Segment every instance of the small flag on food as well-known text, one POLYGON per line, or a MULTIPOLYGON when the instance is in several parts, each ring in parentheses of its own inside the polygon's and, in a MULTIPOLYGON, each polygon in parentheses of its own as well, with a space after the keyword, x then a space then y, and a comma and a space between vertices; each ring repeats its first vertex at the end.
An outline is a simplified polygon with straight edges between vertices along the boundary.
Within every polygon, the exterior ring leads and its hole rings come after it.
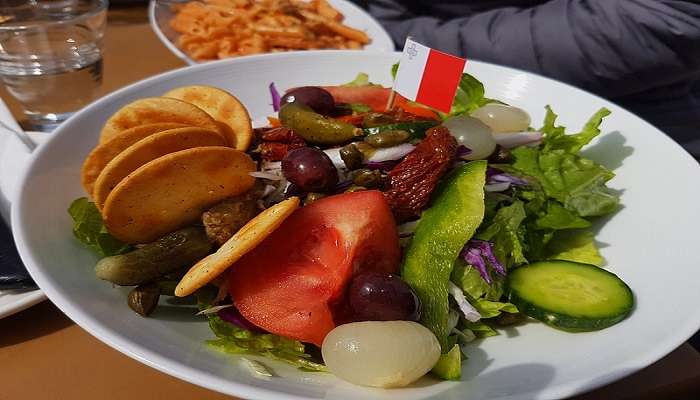
POLYGON ((408 99, 432 107, 445 113, 449 112, 467 60, 435 50, 414 41, 409 38, 406 42, 394 83, 393 90, 408 99))

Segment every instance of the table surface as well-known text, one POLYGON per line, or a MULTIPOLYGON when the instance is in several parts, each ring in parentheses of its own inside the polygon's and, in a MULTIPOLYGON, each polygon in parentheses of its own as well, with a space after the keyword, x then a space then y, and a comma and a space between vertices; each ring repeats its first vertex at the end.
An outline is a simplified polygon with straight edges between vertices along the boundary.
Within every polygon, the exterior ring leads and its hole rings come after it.
MULTIPOLYGON (((70 320, 48 301, 7 318, 0 320, 0 363, 3 367, 0 376, 0 400, 19 399, 139 399, 162 398, 170 400, 187 399, 215 400, 232 398, 196 386, 161 373, 123 355, 95 339, 70 320)), ((157 73, 184 66, 183 62, 171 54, 158 40, 148 25, 145 5, 110 10, 105 42, 103 94, 157 73)), ((618 399, 696 398, 700 390, 700 356, 689 344, 685 344, 655 364, 625 379, 585 395, 576 397, 577 400, 618 399)), ((1 87, 0 96, 8 102, 14 114, 19 117, 22 112, 1 87)))

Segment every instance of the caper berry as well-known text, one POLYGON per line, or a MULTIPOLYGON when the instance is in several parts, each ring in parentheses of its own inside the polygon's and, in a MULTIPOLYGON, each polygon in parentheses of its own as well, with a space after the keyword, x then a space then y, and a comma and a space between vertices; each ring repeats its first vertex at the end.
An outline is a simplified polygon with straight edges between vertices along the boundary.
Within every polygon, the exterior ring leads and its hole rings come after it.
POLYGON ((367 188, 362 186, 352 184, 349 188, 345 190, 345 193, 348 193, 362 191, 367 190, 367 188))
POLYGON ((326 194, 320 193, 312 192, 307 194, 304 200, 304 204, 307 205, 317 200, 327 196, 326 194))
POLYGON ((160 295, 160 288, 158 284, 154 283, 148 283, 150 284, 140 285, 134 288, 128 295, 128 306, 134 311, 140 315, 145 317, 151 314, 155 309, 158 303, 160 295))
POLYGON ((371 135, 365 137, 364 141, 374 147, 378 148, 382 148, 391 147, 404 143, 410 139, 410 135, 409 132, 402 130, 387 130, 371 135))
POLYGON ((359 169, 363 164, 364 158, 363 154, 353 142, 341 148, 339 152, 341 158, 349 170, 359 169))
POLYGON ((367 188, 375 188, 380 186, 382 177, 380 171, 376 170, 363 169, 355 171, 353 175, 353 184, 367 188))

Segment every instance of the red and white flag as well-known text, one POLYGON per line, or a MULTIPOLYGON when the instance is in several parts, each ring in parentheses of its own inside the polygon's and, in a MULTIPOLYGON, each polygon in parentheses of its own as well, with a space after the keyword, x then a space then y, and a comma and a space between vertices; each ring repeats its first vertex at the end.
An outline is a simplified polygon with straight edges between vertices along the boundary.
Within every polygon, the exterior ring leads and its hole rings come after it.
POLYGON ((432 107, 445 113, 449 112, 467 60, 435 50, 407 38, 394 83, 393 90, 408 99, 432 107))

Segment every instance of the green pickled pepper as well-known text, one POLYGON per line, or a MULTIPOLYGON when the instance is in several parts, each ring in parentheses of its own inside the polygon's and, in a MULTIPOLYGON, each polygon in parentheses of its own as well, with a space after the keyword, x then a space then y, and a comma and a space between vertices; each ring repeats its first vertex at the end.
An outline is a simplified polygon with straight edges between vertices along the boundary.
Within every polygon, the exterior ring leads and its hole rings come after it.
POLYGON ((431 207, 424 211, 418 223, 413 237, 407 249, 401 271, 402 278, 413 288, 422 303, 421 323, 430 329, 436 336, 442 347, 443 354, 449 350, 447 339, 449 334, 448 327, 449 302, 448 293, 448 285, 453 265, 464 245, 473 235, 482 221, 485 209, 484 200, 484 188, 487 163, 481 160, 471 162, 453 171, 447 176, 436 190, 431 207))

